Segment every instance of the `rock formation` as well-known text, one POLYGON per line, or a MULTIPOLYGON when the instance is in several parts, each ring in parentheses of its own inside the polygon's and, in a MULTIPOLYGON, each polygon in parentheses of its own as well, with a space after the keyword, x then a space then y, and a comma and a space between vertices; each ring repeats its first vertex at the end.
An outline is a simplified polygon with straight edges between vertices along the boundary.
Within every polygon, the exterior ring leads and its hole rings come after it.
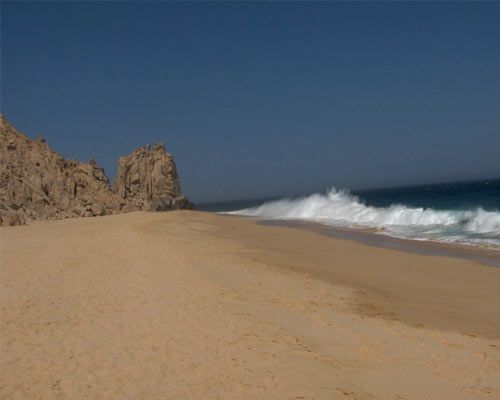
POLYGON ((165 152, 163 145, 148 146, 138 149, 126 157, 120 159, 119 170, 114 192, 110 187, 109 180, 104 171, 93 160, 87 163, 65 159, 50 148, 41 136, 34 140, 19 132, 1 116, 0 121, 0 225, 14 225, 23 224, 36 219, 57 219, 71 217, 107 215, 119 212, 141 210, 163 210, 185 208, 192 208, 192 204, 181 194, 178 176, 172 156, 165 152))
POLYGON ((158 144, 151 146, 145 146, 137 149, 130 154, 119 159, 117 176, 114 182, 114 191, 127 202, 126 207, 136 210, 157 211, 182 208, 192 208, 191 203, 181 194, 179 178, 177 174, 176 167, 173 157, 166 152, 163 144, 158 144))

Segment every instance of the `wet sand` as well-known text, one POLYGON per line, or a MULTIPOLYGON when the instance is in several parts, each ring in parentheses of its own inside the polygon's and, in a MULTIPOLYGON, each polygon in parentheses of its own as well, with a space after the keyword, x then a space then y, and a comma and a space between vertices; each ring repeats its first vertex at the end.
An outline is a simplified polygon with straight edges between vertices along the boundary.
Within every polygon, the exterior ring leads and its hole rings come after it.
POLYGON ((335 227, 313 222, 285 220, 259 220, 259 224, 274 226, 283 226, 311 230, 331 237, 356 241, 363 244, 371 246, 397 250, 416 254, 447 257, 469 260, 481 263, 489 266, 500 267, 500 248, 491 248, 468 245, 438 242, 436 241, 425 241, 397 238, 382 234, 372 229, 355 229, 335 227))
POLYGON ((222 398, 233 399, 500 399, 500 269, 453 257, 417 254, 369 245, 348 238, 328 237, 317 232, 282 226, 263 226, 250 219, 197 212, 135 213, 107 217, 35 223, 29 226, 1 228, 1 398, 176 399, 222 398))

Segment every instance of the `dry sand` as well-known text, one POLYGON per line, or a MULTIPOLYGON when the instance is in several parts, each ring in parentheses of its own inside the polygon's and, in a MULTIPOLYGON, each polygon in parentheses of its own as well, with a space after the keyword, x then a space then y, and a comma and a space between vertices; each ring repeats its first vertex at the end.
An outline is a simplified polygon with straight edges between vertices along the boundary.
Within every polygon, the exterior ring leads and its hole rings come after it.
POLYGON ((500 399, 500 269, 458 259, 411 254, 328 237, 313 232, 285 227, 263 226, 243 218, 191 212, 135 213, 107 217, 37 223, 29 226, 1 228, 1 399, 400 399, 500 399))

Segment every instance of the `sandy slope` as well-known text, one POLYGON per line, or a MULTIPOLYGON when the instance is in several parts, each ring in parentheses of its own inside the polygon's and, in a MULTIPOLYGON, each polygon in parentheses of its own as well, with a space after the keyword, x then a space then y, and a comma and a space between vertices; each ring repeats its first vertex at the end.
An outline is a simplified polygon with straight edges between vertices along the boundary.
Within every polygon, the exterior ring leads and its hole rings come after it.
POLYGON ((193 212, 135 213, 108 217, 40 223, 22 227, 1 228, 1 398, 82 399, 240 399, 500 399, 500 334, 493 310, 500 310, 500 270, 459 260, 421 256, 370 247, 294 229, 259 226, 248 220, 193 212))

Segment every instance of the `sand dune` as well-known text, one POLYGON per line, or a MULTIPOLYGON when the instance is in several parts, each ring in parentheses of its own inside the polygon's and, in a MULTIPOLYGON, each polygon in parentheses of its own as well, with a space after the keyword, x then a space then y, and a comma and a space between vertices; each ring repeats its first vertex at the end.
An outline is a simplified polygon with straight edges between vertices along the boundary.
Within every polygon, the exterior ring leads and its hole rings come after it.
POLYGON ((410 254, 327 237, 294 228, 262 226, 248 219, 193 212, 135 213, 97 218, 44 222, 1 229, 1 397, 5 399, 39 398, 44 399, 500 399, 500 269, 475 264, 470 261, 410 254))

